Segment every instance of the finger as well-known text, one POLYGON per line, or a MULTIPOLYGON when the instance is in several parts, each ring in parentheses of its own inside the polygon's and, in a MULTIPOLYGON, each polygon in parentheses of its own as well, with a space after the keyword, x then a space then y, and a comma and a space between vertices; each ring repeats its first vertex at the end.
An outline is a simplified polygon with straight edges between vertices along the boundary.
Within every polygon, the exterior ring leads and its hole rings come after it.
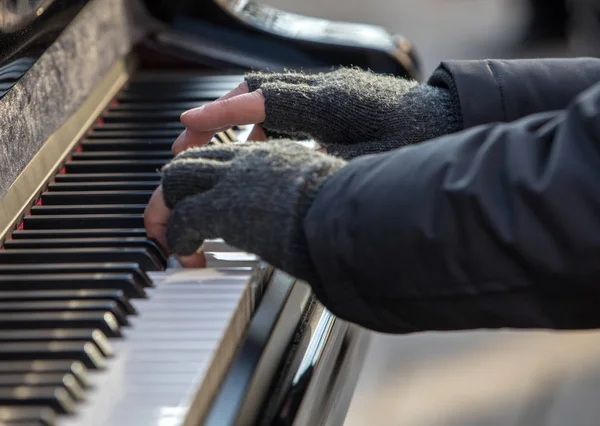
POLYGON ((225 95, 217 99, 217 101, 221 101, 224 100, 246 93, 250 92, 249 91, 248 85, 246 81, 242 81, 236 88, 225 95))
POLYGON ((262 127, 263 126, 256 124, 258 125, 254 125, 253 129, 249 135, 247 139, 247 141, 266 141, 268 138, 262 127))
POLYGON ((171 150, 174 155, 177 155, 188 149, 195 147, 199 147, 207 145, 212 139, 217 131, 227 130, 225 129, 212 131, 202 132, 196 132, 192 130, 187 129, 182 132, 175 141, 172 146, 171 150))
POLYGON ((203 252, 198 252, 188 256, 178 256, 176 257, 181 266, 185 268, 205 268, 207 263, 205 256, 203 252))
POLYGON ((168 250, 166 239, 167 224, 171 213, 164 202, 163 195, 163 191, 161 186, 159 186, 152 195, 144 213, 144 224, 148 238, 155 240, 166 250, 168 250))
POLYGON ((204 132, 211 131, 215 132, 219 129, 231 127, 234 125, 244 125, 260 123, 265 120, 265 105, 263 93, 259 90, 257 91, 243 94, 230 98, 212 103, 200 108, 185 112, 181 117, 181 121, 187 130, 192 130, 196 132, 204 132))

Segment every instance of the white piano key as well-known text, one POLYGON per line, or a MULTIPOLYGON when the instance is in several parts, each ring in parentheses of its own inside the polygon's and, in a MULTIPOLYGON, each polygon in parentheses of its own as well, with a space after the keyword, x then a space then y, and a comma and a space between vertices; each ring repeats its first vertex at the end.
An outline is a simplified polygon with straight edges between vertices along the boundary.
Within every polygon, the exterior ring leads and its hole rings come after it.
POLYGON ((239 263, 235 261, 221 260, 221 268, 194 270, 179 269, 149 273, 156 287, 148 290, 148 299, 132 300, 139 314, 130 318, 130 326, 123 328, 123 338, 111 340, 116 356, 109 360, 105 371, 91 373, 93 389, 86 396, 86 401, 79 405, 77 415, 60 418, 58 424, 62 426, 140 426, 145 425, 178 426, 183 423, 189 407, 202 384, 206 373, 225 369, 214 356, 221 346, 235 348, 228 340, 242 337, 226 335, 231 323, 237 319, 249 323, 252 305, 252 293, 250 282, 252 266, 248 256, 238 256, 248 262, 243 269, 229 269, 228 265, 239 263))
POLYGON ((201 250, 205 252, 237 252, 242 251, 229 245, 225 241, 221 239, 214 239, 210 240, 205 240, 201 246, 201 250))

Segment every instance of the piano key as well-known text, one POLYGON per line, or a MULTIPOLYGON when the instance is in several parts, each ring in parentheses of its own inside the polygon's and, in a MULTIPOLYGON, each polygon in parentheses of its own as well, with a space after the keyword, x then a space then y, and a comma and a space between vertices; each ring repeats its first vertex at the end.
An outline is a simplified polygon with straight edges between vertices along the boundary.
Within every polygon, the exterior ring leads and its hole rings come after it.
POLYGON ((239 141, 236 133, 233 129, 229 129, 224 132, 223 133, 228 137, 231 142, 237 142, 239 141))
POLYGON ((151 71, 139 71, 134 75, 128 85, 128 87, 133 87, 145 85, 150 85, 154 88, 154 85, 163 84, 202 82, 231 82, 235 88, 240 83, 244 81, 244 75, 240 74, 212 73, 207 73, 201 74, 197 72, 192 73, 177 71, 161 71, 157 72, 151 71))
POLYGON ((227 94, 230 90, 225 89, 217 90, 206 89, 208 90, 196 90, 168 93, 154 93, 151 91, 122 92, 117 98, 119 103, 138 102, 142 101, 147 102, 151 102, 155 101, 160 102, 168 101, 183 102, 192 102, 213 101, 227 94))
POLYGON ((72 238, 68 239, 43 239, 9 240, 4 243, 5 250, 16 249, 43 249, 66 248, 101 248, 103 247, 114 248, 129 247, 127 248, 139 247, 144 248, 153 254, 156 258, 161 259, 164 264, 166 264, 168 256, 158 244, 145 238, 72 238))
MULTIPOLYGON (((34 329, 71 328, 93 328, 98 329, 104 333, 107 337, 121 337, 120 327, 115 317, 109 312, 92 312, 57 311, 57 312, 15 313, 0 313, 0 330, 22 329, 20 330, 34 329)), ((2 348, 9 344, 3 344, 2 348)))
POLYGON ((109 312, 113 314, 120 326, 124 326, 129 324, 126 315, 118 306, 115 302, 94 300, 96 301, 39 301, 15 303, 7 302, 0 302, 0 313, 4 313, 51 312, 109 312))
POLYGON ((116 302, 123 311, 130 315, 136 315, 137 311, 126 296, 122 290, 108 289, 95 290, 93 289, 83 289, 79 290, 60 290, 12 291, 0 290, 0 302, 50 301, 57 300, 63 301, 78 300, 84 301, 87 300, 107 300, 116 302))
POLYGON ((240 250, 229 245, 225 241, 221 239, 210 239, 204 241, 202 245, 202 250, 206 252, 239 252, 240 250))
POLYGON ((169 150, 165 150, 159 151, 160 150, 144 151, 128 151, 124 149, 121 151, 117 150, 113 151, 87 152, 72 153, 71 157, 73 161, 96 160, 153 160, 155 159, 168 160, 174 157, 169 147, 169 150))
POLYGON ((19 386, 11 388, 0 388, 0 406, 5 405, 24 407, 31 406, 50 406, 56 413, 63 414, 71 414, 75 412, 75 401, 64 388, 52 386, 45 387, 23 386, 19 386))
POLYGON ((226 132, 220 132, 216 134, 215 137, 217 139, 222 143, 232 143, 233 141, 226 132))
POLYGON ((24 426, 31 422, 40 426, 56 426, 56 412, 48 406, 29 406, 27 407, 11 405, 2 405, 0 408, 0 424, 7 425, 24 426))
POLYGON ((30 215, 60 215, 71 214, 75 215, 92 214, 143 214, 146 208, 146 205, 141 204, 139 205, 68 205, 33 206, 30 210, 30 215))
POLYGON ((171 101, 169 102, 154 102, 150 103, 146 102, 130 102, 122 104, 118 104, 110 108, 110 112, 135 112, 158 111, 167 111, 171 110, 176 111, 180 111, 180 114, 188 110, 210 103, 210 101, 194 102, 183 102, 171 101))
POLYGON ((83 152, 116 151, 120 150, 140 152, 147 151, 169 151, 173 145, 174 139, 170 138, 162 139, 155 139, 150 138, 146 139, 105 139, 85 140, 80 143, 81 148, 83 152))
POLYGON ((5 265, 0 264, 0 275, 12 275, 16 274, 20 275, 25 274, 31 275, 48 274, 70 274, 93 273, 110 273, 131 274, 138 285, 142 287, 153 287, 154 284, 148 275, 135 263, 60 263, 56 264, 38 263, 37 264, 19 265, 5 265))
POLYGON ((132 93, 145 92, 150 90, 154 93, 166 93, 174 91, 184 92, 192 90, 232 90, 236 88, 239 83, 243 81, 243 77, 236 81, 230 80, 203 80, 181 81, 171 82, 173 81, 163 81, 150 83, 132 82, 124 91, 124 93, 132 93))
POLYGON ((12 240, 23 239, 60 238, 142 238, 146 236, 146 232, 144 228, 138 228, 136 229, 84 229, 80 230, 70 229, 48 230, 20 230, 14 231, 11 235, 12 240))
POLYGON ((91 133, 85 137, 89 140, 116 139, 144 139, 153 138, 151 139, 160 138, 172 138, 173 142, 181 133, 183 129, 167 129, 163 130, 115 130, 91 133))
POLYGON ((154 191, 160 183, 158 179, 154 181, 129 182, 125 181, 99 182, 70 182, 66 183, 62 182, 58 183, 51 183, 46 189, 51 192, 66 192, 103 191, 154 191))
MULTIPOLYGON (((26 274, 0 275, 0 290, 5 291, 64 290, 76 290, 80 289, 91 290, 122 290, 126 296, 133 298, 146 298, 146 291, 137 281, 133 275, 129 273, 67 273, 65 274, 53 273, 51 274, 26 274)), ((5 250, 0 255, 0 261, 5 260, 5 255, 19 250, 5 250)), ((26 252, 33 252, 48 253, 55 250, 22 250, 26 252)), ((16 260, 21 260, 13 256, 10 263, 14 264, 16 260)), ((74 249, 73 251, 81 251, 86 249, 74 249)), ((49 261, 46 254, 45 262, 49 261)), ((69 258, 69 262, 75 259, 69 258)))
POLYGON ((96 182, 129 181, 153 181, 160 180, 160 175, 157 173, 94 173, 90 174, 60 174, 55 176, 54 180, 61 183, 72 182, 96 182))
POLYGON ((124 173, 139 172, 144 173, 153 172, 157 172, 169 161, 165 160, 117 160, 105 161, 100 160, 96 161, 70 161, 65 164, 65 169, 66 173, 124 173))
POLYGON ((89 387, 89 379, 87 367, 79 361, 73 360, 41 360, 20 361, 4 361, 0 362, 0 375, 10 374, 31 373, 38 373, 42 374, 51 373, 56 373, 71 374, 80 384, 84 388, 89 387))
POLYGON ((172 130, 183 131, 184 127, 179 120, 174 121, 160 122, 157 123, 153 122, 134 122, 104 123, 103 125, 93 128, 91 134, 96 134, 106 132, 129 131, 145 131, 156 130, 161 131, 172 130))
POLYGON ((36 373, 22 373, 20 374, 14 374, 0 375, 0 388, 7 388, 21 386, 42 387, 46 387, 50 386, 55 387, 63 387, 71 396, 75 401, 84 400, 84 390, 75 377, 70 374, 54 373, 48 373, 44 374, 36 373))
POLYGON ((113 349, 105 334, 101 331, 96 329, 85 329, 43 329, 21 330, 0 330, 0 342, 35 342, 64 341, 88 341, 94 344, 105 357, 110 357, 114 355, 113 349))
POLYGON ((106 361, 104 357, 93 343, 83 341, 75 342, 43 342, 11 343, 3 343, 0 347, 0 365, 7 361, 27 361, 42 360, 49 361, 60 360, 79 361, 89 369, 101 369, 105 367, 106 361))
POLYGON ((43 205, 72 205, 81 204, 85 205, 98 204, 117 204, 121 205, 128 204, 147 204, 153 192, 154 191, 82 191, 80 192, 54 192, 56 193, 47 192, 43 193, 41 197, 43 205))
POLYGON ((96 229, 101 228, 140 228, 144 226, 143 215, 127 215, 111 214, 99 215, 72 215, 26 216, 23 220, 23 229, 71 229, 92 228, 96 229))
POLYGON ((181 114, 185 109, 180 108, 178 109, 171 109, 163 108, 162 110, 144 111, 132 111, 112 110, 108 112, 102 117, 105 124, 116 123, 154 123, 175 122, 179 122, 181 114))

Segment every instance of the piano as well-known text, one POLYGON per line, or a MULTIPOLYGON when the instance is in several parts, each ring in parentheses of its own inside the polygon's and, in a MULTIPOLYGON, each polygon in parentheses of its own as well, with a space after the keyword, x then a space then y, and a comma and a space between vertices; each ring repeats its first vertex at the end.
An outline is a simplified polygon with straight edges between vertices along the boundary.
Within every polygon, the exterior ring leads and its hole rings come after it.
MULTIPOLYGON (((212 101, 238 85, 247 69, 296 67, 318 69, 351 64, 417 79, 419 66, 416 55, 408 40, 376 27, 329 22, 290 14, 249 1, 17 0, 0 2, 0 308, 0 425, 41 426, 342 425, 368 344, 368 333, 331 315, 314 297, 308 285, 219 240, 205 242, 207 269, 182 270, 155 242, 146 238, 142 214, 152 191, 159 183, 159 170, 171 158, 170 145, 182 130, 179 117, 184 110, 212 101)), ((243 142, 251 128, 236 127, 216 135, 211 144, 243 142)))

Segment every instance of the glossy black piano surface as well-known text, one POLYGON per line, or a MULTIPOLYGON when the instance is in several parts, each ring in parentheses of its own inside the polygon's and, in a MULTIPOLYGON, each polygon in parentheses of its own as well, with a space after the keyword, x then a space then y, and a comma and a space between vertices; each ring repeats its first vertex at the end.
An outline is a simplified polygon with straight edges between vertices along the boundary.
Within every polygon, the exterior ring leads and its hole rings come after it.
POLYGON ((7 0, 0 3, 0 98, 14 85, 57 38, 89 0, 7 0))

